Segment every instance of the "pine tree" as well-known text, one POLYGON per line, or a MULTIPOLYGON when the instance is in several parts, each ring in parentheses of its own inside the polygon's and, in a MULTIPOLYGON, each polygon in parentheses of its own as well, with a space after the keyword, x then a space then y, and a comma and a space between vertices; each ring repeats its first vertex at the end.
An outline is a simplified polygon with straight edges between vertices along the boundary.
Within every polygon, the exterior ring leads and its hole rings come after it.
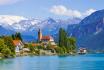
POLYGON ((22 41, 21 33, 19 32, 18 31, 15 35, 15 39, 17 40, 21 40, 22 41))
POLYGON ((11 35, 12 39, 15 40, 21 40, 22 41, 21 33, 19 32, 16 33, 11 35))
POLYGON ((13 36, 11 36, 14 41, 16 39, 14 34, 11 35, 13 36))
MULTIPOLYGON (((59 47, 64 50, 63 51, 64 53, 68 52, 67 53, 74 51, 75 51, 76 47, 76 39, 73 37, 68 37, 66 31, 64 29, 60 28, 59 33, 59 47)), ((62 51, 62 50, 61 49, 61 51, 62 51)))
POLYGON ((59 46, 61 47, 65 46, 66 48, 67 44, 67 34, 65 30, 61 28, 60 27, 59 34, 59 46))

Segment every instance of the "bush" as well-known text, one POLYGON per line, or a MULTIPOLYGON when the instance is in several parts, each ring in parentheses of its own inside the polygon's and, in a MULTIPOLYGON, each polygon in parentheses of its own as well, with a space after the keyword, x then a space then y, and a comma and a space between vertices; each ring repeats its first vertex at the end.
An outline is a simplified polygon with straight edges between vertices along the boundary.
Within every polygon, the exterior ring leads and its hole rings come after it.
POLYGON ((2 53, 4 58, 7 58, 11 56, 11 52, 9 48, 3 48, 1 52, 2 53))
POLYGON ((55 48, 55 49, 58 54, 64 54, 65 53, 65 49, 61 48, 62 47, 59 47, 55 48))
POLYGON ((34 46, 31 45, 33 44, 29 44, 28 47, 31 53, 33 53, 35 51, 34 46))

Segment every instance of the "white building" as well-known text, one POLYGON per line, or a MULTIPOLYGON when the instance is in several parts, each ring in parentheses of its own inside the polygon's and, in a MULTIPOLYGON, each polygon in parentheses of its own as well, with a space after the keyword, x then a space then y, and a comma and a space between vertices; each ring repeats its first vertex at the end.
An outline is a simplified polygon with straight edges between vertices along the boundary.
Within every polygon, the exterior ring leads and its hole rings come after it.
POLYGON ((15 45, 15 52, 18 53, 23 49, 24 45, 21 41, 22 40, 13 40, 13 44, 15 45))

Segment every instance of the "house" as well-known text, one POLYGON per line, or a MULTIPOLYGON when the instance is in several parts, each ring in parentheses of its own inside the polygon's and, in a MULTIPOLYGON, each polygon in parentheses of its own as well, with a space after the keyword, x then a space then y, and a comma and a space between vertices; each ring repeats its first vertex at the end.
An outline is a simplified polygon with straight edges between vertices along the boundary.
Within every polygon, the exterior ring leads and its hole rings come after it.
POLYGON ((23 49, 24 45, 21 40, 13 40, 13 43, 15 47, 15 52, 18 53, 23 49))
POLYGON ((50 43, 51 46, 55 46, 56 48, 56 45, 54 41, 54 38, 53 37, 49 35, 45 36, 43 36, 41 30, 39 28, 38 35, 38 41, 42 43, 44 47, 47 47, 50 43))

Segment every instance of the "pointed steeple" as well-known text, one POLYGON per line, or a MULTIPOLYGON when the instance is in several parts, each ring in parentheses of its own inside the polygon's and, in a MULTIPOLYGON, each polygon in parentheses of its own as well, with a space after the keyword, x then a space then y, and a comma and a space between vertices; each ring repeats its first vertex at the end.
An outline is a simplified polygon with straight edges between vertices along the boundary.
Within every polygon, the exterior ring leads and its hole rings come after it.
POLYGON ((40 28, 38 31, 38 41, 41 41, 42 37, 42 33, 40 28))

